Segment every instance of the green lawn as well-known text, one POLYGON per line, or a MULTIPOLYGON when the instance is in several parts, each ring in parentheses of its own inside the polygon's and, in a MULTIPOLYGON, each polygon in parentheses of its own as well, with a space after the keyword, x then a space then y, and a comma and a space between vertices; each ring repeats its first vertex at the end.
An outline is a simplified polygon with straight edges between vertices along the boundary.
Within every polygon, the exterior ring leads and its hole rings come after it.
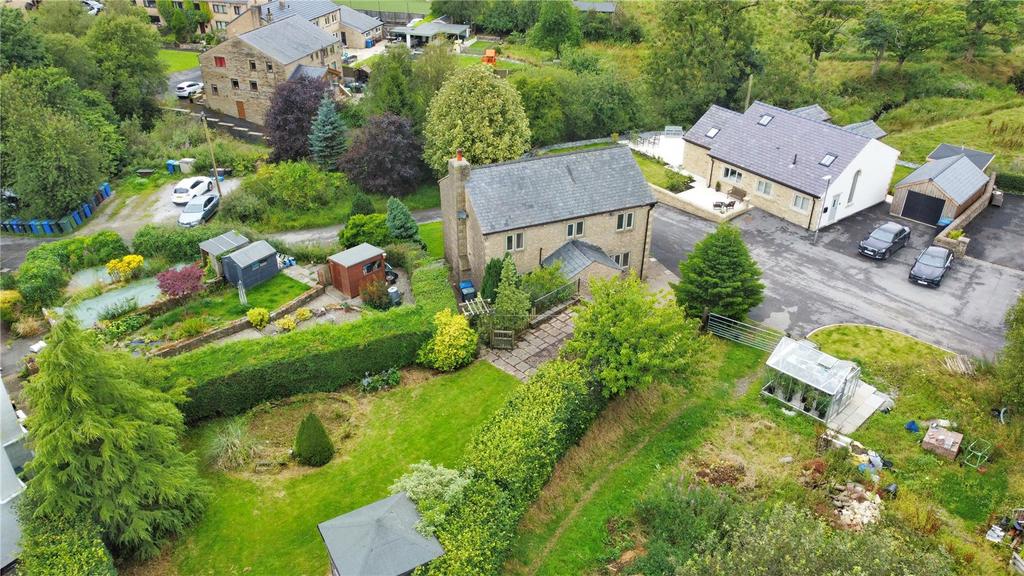
MULTIPOLYGON (((317 529, 317 524, 388 495, 388 486, 413 463, 425 460, 454 467, 462 456, 465 445, 487 419, 508 398, 518 381, 482 360, 456 373, 405 386, 370 397, 366 414, 358 419, 353 438, 344 444, 332 462, 319 470, 297 477, 268 477, 252 481, 217 473, 208 473, 214 495, 202 520, 172 552, 171 560, 181 574, 322 575, 328 572, 327 555, 317 529)), ((205 426, 192 430, 192 437, 202 436, 205 426)))
POLYGON ((419 225, 419 230, 420 236, 426 245, 428 254, 435 258, 444 258, 443 231, 443 227, 442 222, 433 222, 419 225))
POLYGON ((194 68, 199 66, 199 62, 198 53, 189 51, 172 50, 162 49, 159 52, 159 59, 165 66, 166 73, 172 73, 194 68))
POLYGON ((561 148, 551 149, 545 151, 537 154, 539 156, 565 153, 591 149, 604 148, 616 145, 614 142, 609 141, 607 142, 592 143, 584 145, 561 148))
MULTIPOLYGON (((460 67, 468 67, 481 63, 480 56, 469 54, 459 54, 455 63, 460 67)), ((520 62, 514 62, 500 59, 495 63, 495 68, 501 70, 514 70, 521 69, 527 66, 528 64, 520 62)))
POLYGON ((335 3, 345 5, 356 9, 399 12, 430 15, 430 4, 428 0, 334 0, 335 3))
POLYGON ((667 188, 669 184, 668 181, 667 170, 662 162, 634 151, 633 154, 646 180, 650 183, 663 188, 667 188))

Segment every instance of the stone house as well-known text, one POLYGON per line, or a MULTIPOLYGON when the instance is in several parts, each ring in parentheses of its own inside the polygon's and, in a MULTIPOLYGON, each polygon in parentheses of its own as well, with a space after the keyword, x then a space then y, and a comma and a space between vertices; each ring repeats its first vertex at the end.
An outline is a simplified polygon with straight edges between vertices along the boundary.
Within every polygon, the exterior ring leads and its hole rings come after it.
POLYGON ((270 99, 278 84, 295 77, 304 76, 323 78, 329 82, 336 99, 343 94, 340 72, 342 49, 337 40, 307 20, 293 16, 230 38, 200 55, 200 65, 205 86, 206 104, 212 110, 263 125, 270 105, 270 99))
POLYGON ((894 186, 890 213, 934 226, 942 219, 954 220, 994 187, 995 175, 987 175, 984 171, 990 164, 994 156, 984 152, 942 144, 928 156, 929 161, 913 171, 894 186))
POLYGON ((495 258, 512 257, 520 274, 560 261, 567 281, 584 280, 582 289, 590 277, 618 275, 630 269, 642 277, 650 249, 652 209, 655 203, 651 190, 627 146, 615 146, 472 167, 461 155, 449 161, 448 174, 440 180, 445 256, 459 280, 470 279, 479 287, 487 261, 495 258))
POLYGON ((383 22, 347 6, 336 4, 328 0, 276 0, 263 4, 254 6, 244 13, 234 18, 226 27, 228 37, 233 37, 286 18, 294 16, 305 19, 340 41, 344 47, 363 48, 380 40, 383 36, 383 22))
POLYGON ((885 200, 899 152, 877 140, 886 134, 871 121, 843 126, 831 124, 827 112, 817 105, 791 110, 787 110, 756 101, 743 114, 714 105, 684 134, 683 168, 712 187, 744 199, 752 205, 809 230, 817 230, 885 200))

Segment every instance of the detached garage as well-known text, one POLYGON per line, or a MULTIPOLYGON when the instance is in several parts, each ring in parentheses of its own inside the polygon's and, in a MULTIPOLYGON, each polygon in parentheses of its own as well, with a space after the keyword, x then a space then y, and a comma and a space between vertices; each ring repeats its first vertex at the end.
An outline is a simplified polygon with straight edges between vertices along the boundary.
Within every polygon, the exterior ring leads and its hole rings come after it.
POLYGON ((929 161, 904 178, 894 186, 893 198, 890 213, 934 226, 944 219, 955 219, 977 200, 983 196, 990 183, 990 178, 965 154, 960 154, 929 161))

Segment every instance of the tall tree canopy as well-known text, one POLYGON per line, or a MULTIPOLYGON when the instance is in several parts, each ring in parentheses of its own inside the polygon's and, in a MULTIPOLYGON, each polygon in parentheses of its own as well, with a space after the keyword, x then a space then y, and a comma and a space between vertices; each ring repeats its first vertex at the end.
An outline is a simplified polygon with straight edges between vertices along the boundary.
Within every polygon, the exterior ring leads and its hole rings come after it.
POLYGON ((105 540, 117 554, 145 558, 154 556, 169 537, 178 534, 201 515, 208 492, 198 475, 196 458, 182 452, 178 442, 184 429, 182 414, 174 403, 185 398, 159 391, 152 368, 126 354, 106 351, 91 333, 82 332, 73 319, 65 318, 56 325, 39 360, 40 372, 24 388, 31 410, 27 425, 35 455, 28 465, 32 478, 27 487, 36 504, 32 513, 44 517, 82 514, 99 524, 105 540))
POLYGON ((22 11, 2 6, 0 10, 0 67, 0 73, 6 72, 15 66, 25 68, 42 65, 47 62, 48 57, 44 48, 41 35, 33 22, 26 20, 22 11))
POLYGON ((102 85, 102 74, 94 56, 85 44, 83 39, 67 33, 45 34, 43 40, 47 51, 51 57, 51 64, 64 70, 80 87, 104 92, 102 85))
POLYGON ((379 114, 389 112, 396 115, 411 115, 413 111, 412 65, 411 53, 405 45, 391 45, 386 52, 375 61, 368 88, 367 103, 368 109, 373 113, 379 114))
POLYGON ((354 182, 369 192, 399 196, 411 193, 422 180, 426 172, 422 162, 422 147, 409 119, 390 114, 369 117, 364 126, 355 132, 349 149, 339 162, 339 167, 354 182))
POLYGON ((430 102, 450 75, 457 67, 457 58, 452 49, 451 43, 444 41, 433 41, 424 48, 423 53, 413 62, 412 73, 412 84, 414 93, 415 105, 412 117, 418 130, 422 130, 423 125, 430 102))
POLYGON ((568 47, 579 46, 582 40, 579 12, 570 0, 546 0, 541 5, 537 23, 530 29, 529 36, 531 44, 543 49, 554 51, 557 57, 561 57, 564 48, 568 47))
POLYGON ((56 2, 43 2, 36 8, 33 18, 41 32, 55 34, 65 33, 79 37, 84 36, 92 24, 95 17, 88 14, 83 4, 79 2, 63 1, 56 2))
POLYGON ((730 108, 741 103, 747 77, 758 69, 754 47, 755 33, 747 13, 756 3, 725 0, 707 0, 701 2, 679 1, 660 3, 658 31, 652 35, 651 47, 643 67, 648 85, 657 102, 663 117, 684 124, 695 121, 713 102, 730 108))
POLYGON ((964 15, 953 4, 946 2, 935 2, 928 0, 904 0, 885 4, 881 13, 884 24, 873 25, 874 31, 888 31, 887 48, 896 59, 900 70, 908 58, 932 48, 948 43, 957 30, 963 29, 964 15))
POLYGON ((283 82, 277 85, 271 98, 265 124, 269 143, 272 148, 270 160, 274 162, 303 159, 309 156, 309 137, 313 121, 328 86, 323 80, 303 76, 283 82))
POLYGON ((852 19, 859 15, 863 4, 858 0, 800 0, 792 5, 795 16, 795 36, 807 44, 810 50, 812 60, 818 60, 823 52, 831 52, 839 46, 842 31, 852 19))
POLYGON ((965 60, 969 62, 973 61, 976 53, 990 46, 996 46, 1007 54, 1011 51, 1014 44, 1024 38, 1024 4, 1017 0, 968 0, 962 4, 966 26, 962 39, 965 60))
POLYGON ((91 50, 102 73, 104 93, 122 120, 137 116, 148 126, 160 112, 154 96, 166 90, 166 78, 163 65, 159 58, 161 44, 159 35, 151 25, 133 15, 104 14, 96 19, 86 36, 86 44, 91 50))
POLYGON ((425 161, 438 174, 444 171, 448 161, 461 148, 469 162, 484 164, 514 159, 529 149, 530 131, 527 118, 518 92, 506 81, 498 77, 486 66, 481 64, 459 69, 451 75, 431 102, 427 117, 425 161))
POLYGON ((705 308, 715 313, 742 320, 748 312, 762 301, 764 285, 760 282, 761 271, 749 253, 737 227, 724 223, 697 244, 687 258, 679 263, 680 281, 673 286, 678 304, 686 309, 688 314, 695 316, 702 314, 705 308))

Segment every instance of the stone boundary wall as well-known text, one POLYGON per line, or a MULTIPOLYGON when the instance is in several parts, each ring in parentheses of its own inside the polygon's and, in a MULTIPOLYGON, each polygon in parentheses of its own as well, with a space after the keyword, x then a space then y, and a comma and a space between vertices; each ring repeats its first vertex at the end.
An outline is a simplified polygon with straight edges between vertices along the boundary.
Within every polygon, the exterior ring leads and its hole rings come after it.
POLYGON ((934 243, 953 251, 957 258, 961 258, 965 256, 970 239, 965 236, 955 239, 949 237, 949 233, 955 230, 962 230, 990 204, 995 182, 996 175, 992 173, 984 193, 947 227, 935 237, 934 243))
MULTIPOLYGON (((224 326, 206 332, 192 338, 166 344, 151 351, 147 356, 165 358, 194 350, 206 344, 240 332, 251 327, 247 318, 243 317, 224 326)), ((318 286, 308 290, 296 298, 275 310, 270 316, 270 322, 278 319, 295 310, 324 293, 326 289, 324 286, 318 286)))
POLYGON ((719 223, 725 222, 735 218, 751 210, 753 208, 748 202, 746 207, 742 208, 737 208, 723 214, 716 212, 707 210, 681 199, 674 193, 668 190, 649 183, 649 185, 654 193, 655 199, 660 203, 684 212, 695 215, 701 218, 712 222, 719 223))

